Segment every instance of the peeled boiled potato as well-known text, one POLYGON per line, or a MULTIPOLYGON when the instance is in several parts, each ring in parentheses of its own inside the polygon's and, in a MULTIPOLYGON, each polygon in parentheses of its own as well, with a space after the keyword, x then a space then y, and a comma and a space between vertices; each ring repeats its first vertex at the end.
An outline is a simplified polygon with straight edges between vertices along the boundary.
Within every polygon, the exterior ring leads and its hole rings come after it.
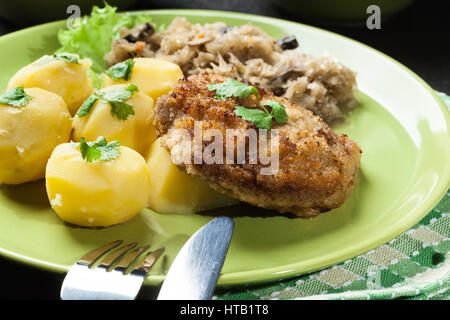
POLYGON ((152 182, 149 195, 148 206, 153 210, 160 213, 178 213, 180 214, 193 213, 214 208, 237 204, 239 201, 230 198, 210 188, 207 183, 200 179, 189 175, 179 170, 171 161, 169 153, 160 144, 160 139, 157 139, 153 144, 148 155, 147 162, 150 172, 150 178, 152 182))
POLYGON ((72 143, 64 143, 55 148, 48 162, 46 172, 46 181, 47 193, 52 207, 62 220, 79 226, 102 227, 118 224, 128 220, 140 212, 145 207, 150 189, 150 182, 149 171, 144 158, 135 151, 123 146, 119 147, 120 155, 115 159, 107 161, 99 160, 88 162, 82 158, 79 148, 74 147, 72 143))
POLYGON ((51 92, 37 88, 25 88, 25 93, 32 97, 25 106, 16 107, 0 103, 0 183, 11 184, 19 184, 44 178, 46 164, 53 150, 57 145, 69 141, 71 129, 70 115, 65 103, 61 97, 51 92))
POLYGON ((162 59, 146 58, 134 58, 134 66, 129 80, 127 81, 122 79, 114 80, 105 74, 104 83, 105 86, 121 83, 130 83, 136 85, 141 91, 146 93, 156 101, 158 97, 168 93, 177 82, 179 80, 183 78, 183 73, 178 65, 162 59))
MULTIPOLYGON (((132 97, 125 101, 128 104, 133 106, 135 114, 130 116, 125 120, 121 120, 111 114, 111 107, 108 103, 98 100, 88 115, 73 120, 73 141, 79 141, 82 136, 88 141, 93 141, 99 136, 103 136, 109 141, 115 140, 120 141, 121 145, 129 147, 137 151, 142 155, 145 155, 152 143, 156 138, 156 133, 155 128, 152 124, 153 116, 153 100, 144 93, 140 91, 134 93, 132 97)), ((127 87, 127 85, 115 85, 103 88, 100 92, 104 92, 127 87)))
POLYGON ((91 59, 80 59, 78 64, 52 58, 51 56, 45 55, 36 61, 20 69, 10 80, 8 84, 7 90, 20 86, 25 88, 38 87, 60 95, 64 100, 70 112, 73 116, 83 102, 93 91, 92 83, 86 72, 92 64, 91 59))

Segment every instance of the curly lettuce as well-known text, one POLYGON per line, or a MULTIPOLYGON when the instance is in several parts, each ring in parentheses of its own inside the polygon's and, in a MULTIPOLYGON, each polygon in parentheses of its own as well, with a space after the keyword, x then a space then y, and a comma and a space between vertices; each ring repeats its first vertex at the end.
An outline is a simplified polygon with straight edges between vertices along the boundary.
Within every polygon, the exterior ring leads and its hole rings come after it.
POLYGON ((61 46, 55 53, 66 52, 78 54, 82 58, 90 58, 93 63, 89 74, 93 79, 95 84, 98 80, 98 74, 103 72, 107 66, 107 62, 102 57, 111 50, 111 40, 120 38, 119 31, 121 27, 132 28, 141 23, 146 22, 150 22, 151 18, 147 15, 133 15, 126 13, 120 14, 116 12, 117 8, 109 5, 105 1, 105 8, 100 8, 97 6, 93 6, 90 16, 84 16, 75 20, 73 24, 76 27, 69 29, 59 29, 58 38, 61 46))

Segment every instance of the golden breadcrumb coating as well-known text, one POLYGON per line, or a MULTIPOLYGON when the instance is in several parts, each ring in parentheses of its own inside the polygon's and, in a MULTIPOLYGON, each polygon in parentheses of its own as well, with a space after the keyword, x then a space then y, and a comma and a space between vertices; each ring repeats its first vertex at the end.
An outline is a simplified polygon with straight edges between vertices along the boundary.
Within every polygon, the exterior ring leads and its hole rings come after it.
MULTIPOLYGON (((294 103, 258 88, 261 101, 274 100, 283 104, 289 118, 287 122, 281 125, 273 120, 272 129, 279 129, 279 169, 275 174, 263 175, 261 169, 269 166, 260 162, 259 153, 257 163, 249 164, 249 147, 246 145, 245 164, 226 164, 225 138, 223 140, 223 164, 194 163, 194 135, 195 123, 200 124, 203 130, 213 128, 218 130, 226 137, 225 129, 236 129, 245 132, 249 129, 256 129, 254 123, 244 120, 235 114, 235 105, 254 106, 256 102, 254 95, 244 99, 235 99, 219 100, 214 98, 214 92, 207 90, 207 84, 225 82, 228 78, 211 74, 201 74, 190 76, 180 81, 169 94, 159 98, 155 106, 154 123, 161 138, 161 143, 171 154, 172 161, 182 170, 191 175, 197 176, 207 181, 211 187, 232 197, 259 207, 275 209, 282 213, 289 212, 302 217, 312 217, 323 211, 341 206, 349 195, 358 178, 358 170, 360 166, 361 150, 358 144, 345 135, 333 132, 321 118, 294 103), (186 148, 184 137, 177 129, 183 129, 190 137, 191 148, 186 148), (185 150, 189 150, 190 163, 181 163, 180 159, 185 156, 185 150)), ((202 150, 212 141, 203 141, 202 150)))

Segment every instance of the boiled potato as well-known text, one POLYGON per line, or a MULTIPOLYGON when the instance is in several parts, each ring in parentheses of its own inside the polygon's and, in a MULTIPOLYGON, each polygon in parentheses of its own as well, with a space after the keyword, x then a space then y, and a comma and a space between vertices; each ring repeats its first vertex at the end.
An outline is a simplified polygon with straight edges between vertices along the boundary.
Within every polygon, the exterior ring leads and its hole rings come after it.
MULTIPOLYGON (((111 107, 109 103, 98 100, 88 115, 73 120, 73 141, 79 141, 82 136, 89 141, 94 140, 99 136, 103 136, 109 141, 117 140, 123 145, 132 148, 144 156, 156 138, 156 133, 155 128, 152 124, 153 116, 153 100, 144 93, 139 91, 134 93, 132 97, 126 100, 126 103, 133 106, 135 114, 130 116, 125 120, 121 120, 111 114, 111 107)), ((111 90, 115 90, 128 86, 127 85, 115 85, 103 88, 100 92, 103 93, 111 90)))
POLYGON ((44 178, 46 164, 54 148, 59 144, 69 141, 71 129, 71 123, 70 116, 65 103, 61 97, 51 92, 38 88, 25 88, 25 93, 32 97, 26 105, 18 107, 0 104, 0 183, 11 184, 18 184, 44 178))
POLYGON ((181 171, 172 163, 168 151, 160 145, 159 137, 153 144, 147 158, 147 162, 150 172, 150 178, 152 182, 149 195, 148 206, 153 210, 160 213, 178 213, 180 214, 193 213, 213 208, 236 204, 239 202, 230 198, 210 188, 206 182, 196 177, 191 176, 181 171))
POLYGON ((64 100, 70 112, 73 116, 83 102, 93 91, 92 83, 86 72, 92 64, 91 59, 80 59, 78 64, 65 61, 59 59, 55 59, 51 56, 45 55, 36 61, 20 69, 9 81, 7 89, 9 90, 15 87, 21 86, 26 88, 29 87, 38 87, 60 95, 64 100))
POLYGON ((149 95, 155 102, 159 96, 160 96, 168 93, 177 82, 179 80, 183 78, 183 74, 179 66, 175 64, 165 60, 149 58, 134 58, 134 66, 129 80, 127 81, 123 79, 114 80, 105 74, 104 83, 105 86, 121 83, 129 83, 134 84, 139 87, 139 89, 149 95))
POLYGON ((79 147, 74 147, 74 143, 65 143, 56 147, 48 162, 46 172, 46 183, 47 193, 52 207, 60 218, 65 221, 79 226, 103 227, 118 224, 128 220, 137 214, 145 207, 150 189, 150 182, 149 171, 144 158, 135 151, 123 146, 119 147, 120 155, 115 159, 107 161, 99 160, 88 162, 82 158, 79 147))

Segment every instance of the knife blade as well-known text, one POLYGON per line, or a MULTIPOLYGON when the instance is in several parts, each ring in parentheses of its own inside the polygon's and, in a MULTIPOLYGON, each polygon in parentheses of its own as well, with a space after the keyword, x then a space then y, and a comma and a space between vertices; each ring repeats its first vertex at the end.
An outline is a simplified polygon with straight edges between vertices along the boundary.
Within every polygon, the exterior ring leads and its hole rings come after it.
POLYGON ((222 216, 214 219, 197 231, 185 244, 175 258, 166 276, 158 296, 157 300, 207 300, 212 297, 220 272, 222 268, 232 235, 234 226, 234 221, 230 218, 222 216))

